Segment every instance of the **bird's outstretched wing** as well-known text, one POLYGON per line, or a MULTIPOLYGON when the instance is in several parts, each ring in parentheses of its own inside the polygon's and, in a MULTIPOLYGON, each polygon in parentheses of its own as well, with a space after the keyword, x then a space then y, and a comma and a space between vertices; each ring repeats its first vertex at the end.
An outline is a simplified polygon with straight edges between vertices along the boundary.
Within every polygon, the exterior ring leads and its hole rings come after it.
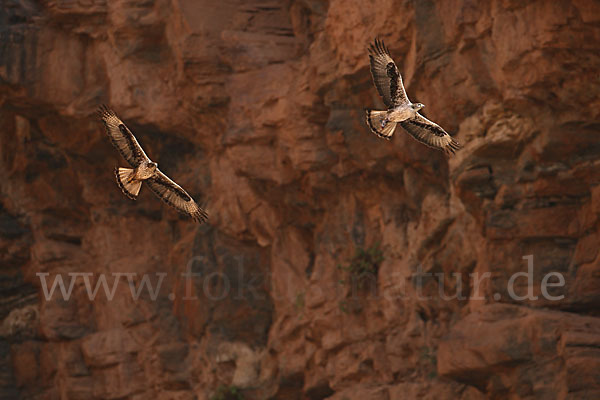
POLYGON ((98 110, 98 113, 104 124, 108 135, 112 143, 124 158, 132 167, 136 167, 144 161, 150 162, 150 160, 145 153, 132 133, 110 108, 103 104, 98 110))
POLYGON ((441 150, 447 154, 451 153, 453 154, 462 146, 445 131, 440 126, 417 113, 414 119, 411 119, 400 122, 400 125, 416 140, 428 146, 441 150))
POLYGON ((402 78, 397 67, 391 57, 388 50, 382 40, 376 39, 374 43, 370 45, 369 49, 370 67, 373 81, 386 106, 389 108, 404 104, 409 103, 403 84, 402 78))
POLYGON ((187 192, 176 183, 170 179, 157 168, 155 176, 145 180, 151 190, 162 200, 182 213, 188 215, 198 222, 202 223, 207 220, 208 214, 201 208, 198 205, 187 192))

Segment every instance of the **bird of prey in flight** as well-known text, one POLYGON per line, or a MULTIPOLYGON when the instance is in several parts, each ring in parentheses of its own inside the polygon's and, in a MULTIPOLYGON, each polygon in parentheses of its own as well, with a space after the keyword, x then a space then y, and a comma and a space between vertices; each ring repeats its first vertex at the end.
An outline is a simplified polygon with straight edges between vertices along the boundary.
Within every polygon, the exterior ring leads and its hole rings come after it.
POLYGON ((136 200, 143 182, 162 200, 182 213, 188 215, 196 221, 201 223, 207 220, 208 215, 192 198, 186 191, 160 171, 157 164, 149 159, 132 133, 108 106, 102 105, 97 111, 104 124, 111 142, 132 168, 115 167, 115 174, 117 182, 123 193, 131 199, 136 200))
POLYGON ((366 122, 370 129, 378 136, 389 140, 399 124, 416 140, 426 145, 442 151, 447 154, 454 153, 462 146, 445 131, 440 126, 424 117, 417 112, 425 106, 420 103, 412 103, 408 98, 404 88, 402 78, 383 41, 375 39, 375 43, 369 46, 370 68, 374 84, 388 109, 386 111, 366 110, 366 122))

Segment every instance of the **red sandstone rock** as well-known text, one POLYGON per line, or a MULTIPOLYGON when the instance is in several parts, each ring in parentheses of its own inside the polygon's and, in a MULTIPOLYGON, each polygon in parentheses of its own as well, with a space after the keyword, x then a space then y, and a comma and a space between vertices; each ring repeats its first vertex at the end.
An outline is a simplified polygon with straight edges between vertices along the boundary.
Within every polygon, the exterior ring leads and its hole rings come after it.
MULTIPOLYGON (((598 132, 600 115, 600 8, 591 0, 514 2, 497 0, 486 3, 376 0, 368 5, 359 0, 167 1, 135 2, 95 0, 34 2, 18 0, 0 6, 0 260, 2 271, 2 398, 61 399, 209 399, 221 388, 237 387, 247 399, 453 399, 514 398, 590 399, 600 397, 599 360, 600 257, 599 253, 600 173, 598 132), (465 147, 449 160, 398 131, 392 141, 379 140, 364 126, 363 108, 381 105, 369 75, 366 48, 376 35, 384 38, 402 74, 411 100, 426 103, 425 114, 456 136, 465 147), (151 157, 198 200, 206 202, 210 223, 196 226, 159 202, 145 187, 135 203, 122 196, 110 171, 125 163, 112 148, 93 112, 100 103, 109 103, 134 132, 151 157), (102 294, 90 302, 82 278, 77 278, 70 301, 44 299, 38 274, 92 273, 92 286, 105 273, 110 287, 116 273, 136 274, 130 282, 122 276, 110 301, 102 294), (369 249, 379 242, 384 258, 366 290, 352 289, 346 266, 357 248, 369 249), (527 271, 526 255, 531 255, 535 300, 511 300, 507 287, 512 274, 527 271), (156 285, 157 272, 166 274, 154 301, 146 292, 136 301, 130 295, 147 273, 156 285), (566 284, 549 291, 560 300, 544 299, 540 287, 548 272, 561 272, 566 284)), ((515 282, 516 294, 527 293, 525 277, 515 282)))

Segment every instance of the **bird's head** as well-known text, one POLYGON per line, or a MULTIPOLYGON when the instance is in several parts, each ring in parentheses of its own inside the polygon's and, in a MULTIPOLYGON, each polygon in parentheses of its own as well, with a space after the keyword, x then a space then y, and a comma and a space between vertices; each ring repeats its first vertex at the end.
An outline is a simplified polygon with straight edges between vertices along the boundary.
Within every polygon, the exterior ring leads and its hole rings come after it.
POLYGON ((419 111, 421 109, 425 107, 425 105, 421 103, 414 103, 413 102, 412 107, 415 111, 419 111))

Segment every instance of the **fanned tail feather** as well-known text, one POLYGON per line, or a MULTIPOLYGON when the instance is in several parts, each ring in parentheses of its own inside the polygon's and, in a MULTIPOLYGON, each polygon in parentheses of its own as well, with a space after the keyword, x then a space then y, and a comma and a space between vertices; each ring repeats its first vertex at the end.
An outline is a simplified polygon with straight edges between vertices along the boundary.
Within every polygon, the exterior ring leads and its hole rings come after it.
POLYGON ((373 133, 380 137, 390 140, 391 137, 396 129, 397 123, 389 121, 382 128, 382 121, 384 121, 387 115, 387 111, 379 111, 367 109, 366 112, 366 122, 369 127, 373 133))
POLYGON ((118 184, 123 193, 129 198, 133 200, 136 200, 140 190, 143 181, 133 179, 134 170, 129 168, 125 168, 117 167, 115 170, 115 176, 118 184))

